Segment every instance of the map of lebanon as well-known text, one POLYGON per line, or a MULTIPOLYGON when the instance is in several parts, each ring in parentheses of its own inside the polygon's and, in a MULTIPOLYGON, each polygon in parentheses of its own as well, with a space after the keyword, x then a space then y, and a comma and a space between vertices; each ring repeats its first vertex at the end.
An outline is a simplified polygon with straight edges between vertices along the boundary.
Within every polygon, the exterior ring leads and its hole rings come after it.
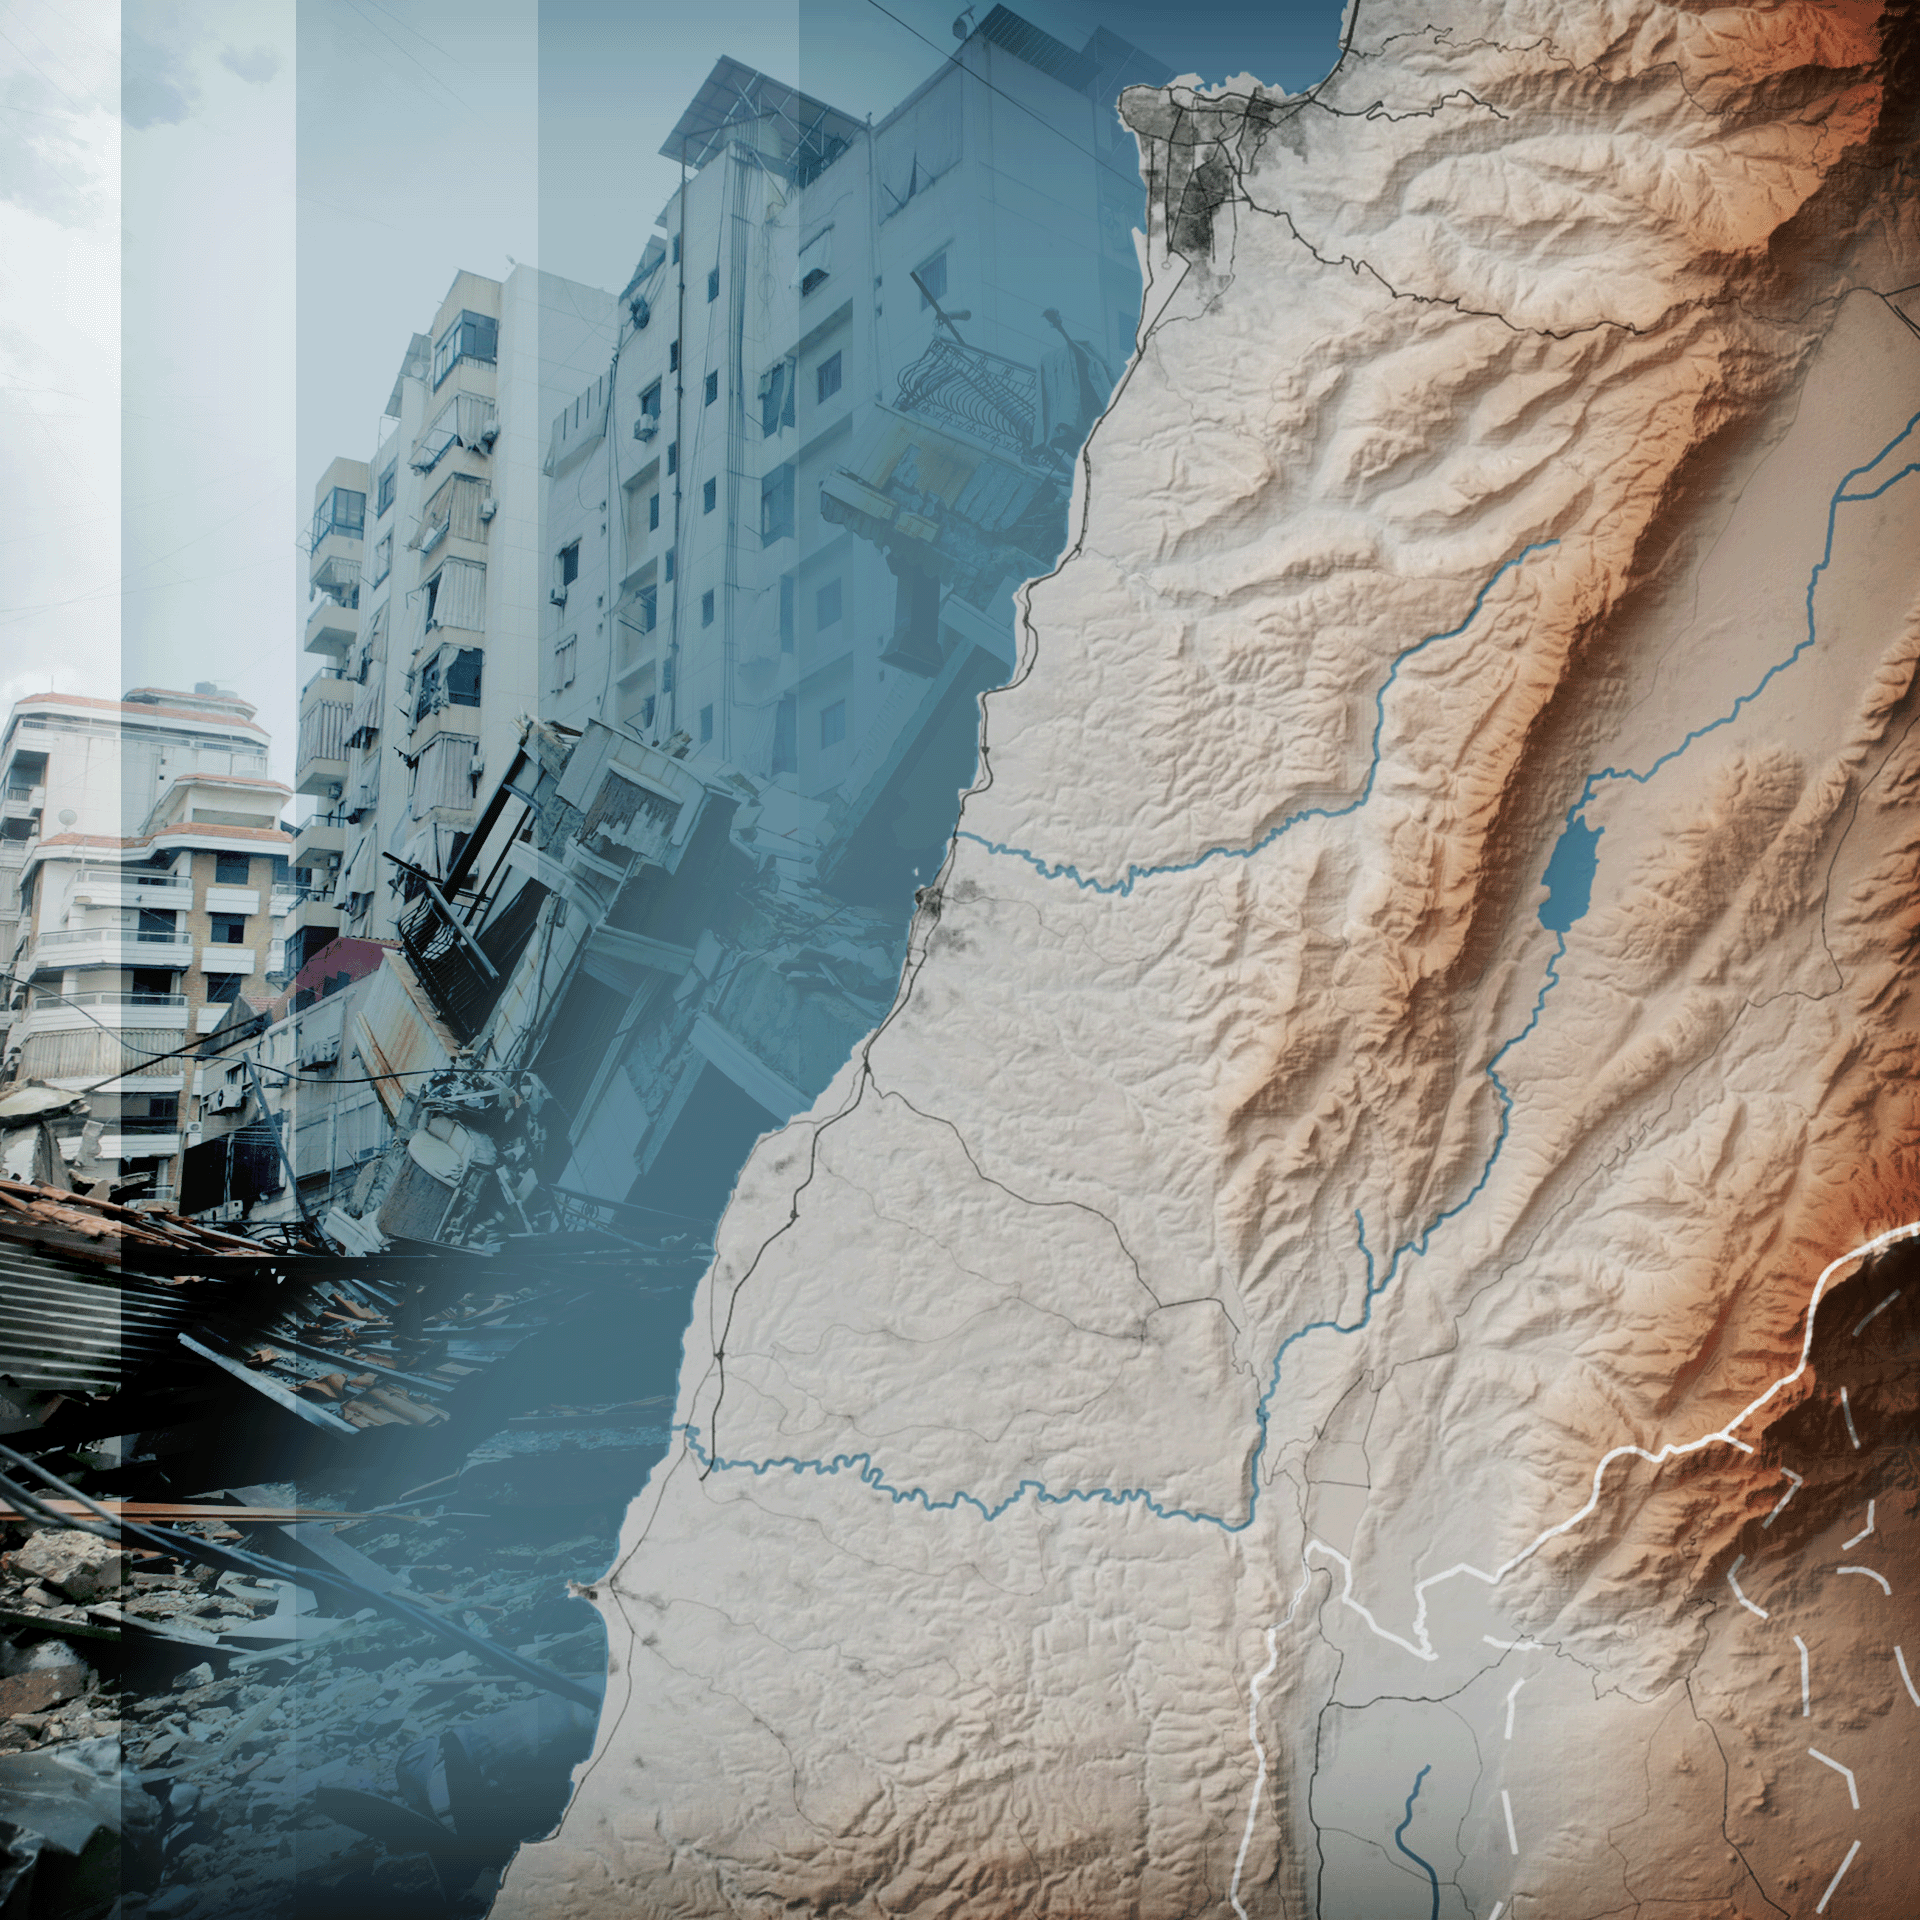
POLYGON ((981 700, 981 771, 919 909, 893 1009, 816 1103, 753 1151, 696 1297, 668 1448, 597 1584, 613 1665, 597 1741, 557 1832, 515 1860, 497 1914, 1031 1916, 1062 1920, 1907 1913, 1912 1779, 1920 1759, 1920 1395, 1911 1382, 1920 1326, 1920 153, 1913 11, 1867 3, 1677 6, 1646 0, 1355 0, 1339 67, 1315 90, 1131 88, 1120 102, 1149 191, 1136 354, 1078 464, 1067 552, 1021 591, 1019 672, 981 700))

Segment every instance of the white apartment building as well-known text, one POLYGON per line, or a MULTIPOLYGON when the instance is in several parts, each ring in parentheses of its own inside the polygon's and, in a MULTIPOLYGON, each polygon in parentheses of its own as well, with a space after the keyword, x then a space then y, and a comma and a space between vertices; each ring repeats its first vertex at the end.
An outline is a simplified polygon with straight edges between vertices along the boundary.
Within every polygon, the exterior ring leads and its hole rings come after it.
POLYGON ((175 1190, 192 1035, 209 1032, 243 991, 277 973, 282 957, 278 932, 293 904, 287 876, 291 838, 280 825, 290 790, 267 779, 268 741, 247 703, 204 684, 191 692, 137 688, 119 702, 56 693, 17 702, 0 743, 0 783, 10 798, 4 824, 14 906, 6 924, 9 1021, 0 1084, 33 1080, 87 1097, 89 1115, 64 1144, 78 1173, 120 1183, 140 1197, 169 1199, 175 1190))
POLYGON ((574 727, 602 717, 820 802, 841 890, 872 900, 903 898, 950 831, 954 797, 972 766, 974 696, 1012 671, 1012 586, 1055 560, 1073 451, 1132 350, 1139 305, 1137 154, 1111 108, 1120 85, 1165 76, 1147 56, 1104 31, 1076 52, 999 6, 932 78, 880 122, 865 124, 734 60, 721 59, 661 150, 687 169, 622 297, 614 365, 573 397, 547 434, 541 715, 574 727))
POLYGON ((521 716, 537 708, 538 608, 544 592, 540 464, 547 420, 611 354, 616 306, 610 294, 525 267, 501 281, 459 272, 426 333, 413 335, 386 406, 380 438, 369 459, 336 458, 316 485, 309 562, 313 606, 303 646, 325 662, 302 690, 295 785, 314 805, 296 832, 295 862, 310 889, 289 941, 295 971, 336 935, 391 938, 405 877, 387 854, 438 875, 473 822, 474 803, 511 754, 521 716))

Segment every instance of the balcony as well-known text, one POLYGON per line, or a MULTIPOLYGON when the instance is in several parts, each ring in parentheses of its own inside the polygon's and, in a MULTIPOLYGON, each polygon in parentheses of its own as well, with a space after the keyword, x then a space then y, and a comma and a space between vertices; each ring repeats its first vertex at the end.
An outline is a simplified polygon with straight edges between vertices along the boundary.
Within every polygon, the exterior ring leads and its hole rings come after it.
POLYGON ((21 1041, 41 1033, 90 1029, 102 1026, 185 1031, 188 1023, 188 998, 180 994, 145 994, 116 990, 87 991, 37 1002, 16 1018, 15 1037, 21 1041))
POLYGON ((107 1160, 171 1157, 181 1151, 179 1120, 136 1119, 108 1119, 104 1123, 98 1150, 99 1158, 107 1160))
POLYGON ((41 932, 34 941, 28 966, 29 973, 100 966, 185 968, 193 964, 194 944, 184 933, 137 930, 126 926, 41 932))
POLYGON ((346 823, 344 815, 334 812, 317 812, 296 828, 292 862, 293 867, 337 866, 345 851, 346 823))
POLYGON ((0 819, 23 819, 36 818, 45 807, 45 785, 10 784, 0 794, 0 819))
POLYGON ((95 906, 143 907, 172 911, 190 911, 194 898, 193 882, 167 874, 144 874, 134 869, 111 867, 82 867, 74 882, 74 898, 95 906))
POLYGON ((337 662, 344 662, 358 636, 358 613, 356 609, 341 606, 329 598, 323 598, 308 619, 302 646, 306 652, 333 658, 337 662))
POLYGON ((348 774, 346 741, 352 709, 352 696, 357 690, 353 682, 324 671, 310 680, 302 692, 296 764, 296 789, 299 793, 331 798, 342 791, 348 774))

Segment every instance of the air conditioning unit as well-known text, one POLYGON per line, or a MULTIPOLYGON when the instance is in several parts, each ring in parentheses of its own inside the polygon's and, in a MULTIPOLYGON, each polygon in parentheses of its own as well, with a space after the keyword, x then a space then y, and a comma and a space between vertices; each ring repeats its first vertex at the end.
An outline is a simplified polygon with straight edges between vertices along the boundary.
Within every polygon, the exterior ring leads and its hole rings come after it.
POLYGON ((568 596, 566 588, 556 587, 550 590, 550 603, 563 610, 566 605, 568 596))
POLYGON ((498 508, 497 500, 490 496, 481 503, 479 510, 479 519, 484 523, 489 522, 494 518, 498 508))
POLYGON ((634 421, 633 430, 633 437, 638 441, 645 443, 656 437, 659 430, 657 422, 650 417, 644 415, 634 421))
POLYGON ((630 317, 636 330, 644 330, 649 323, 651 315, 650 304, 645 297, 636 295, 630 304, 630 317))
POLYGON ((482 429, 478 437, 481 450, 490 450, 498 436, 500 429, 497 422, 491 422, 482 429))

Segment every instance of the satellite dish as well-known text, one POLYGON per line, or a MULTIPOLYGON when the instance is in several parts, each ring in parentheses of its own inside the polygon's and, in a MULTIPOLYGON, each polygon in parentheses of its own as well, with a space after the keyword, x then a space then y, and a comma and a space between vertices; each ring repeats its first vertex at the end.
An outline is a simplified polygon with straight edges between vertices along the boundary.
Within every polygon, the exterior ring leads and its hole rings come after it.
POLYGON ((75 810, 68 808, 60 810, 57 817, 60 824, 65 827, 72 828, 77 822, 78 816, 75 810))
POLYGON ((968 6, 956 17, 952 25, 953 38, 964 41, 969 37, 973 30, 973 21, 974 7, 968 6))

